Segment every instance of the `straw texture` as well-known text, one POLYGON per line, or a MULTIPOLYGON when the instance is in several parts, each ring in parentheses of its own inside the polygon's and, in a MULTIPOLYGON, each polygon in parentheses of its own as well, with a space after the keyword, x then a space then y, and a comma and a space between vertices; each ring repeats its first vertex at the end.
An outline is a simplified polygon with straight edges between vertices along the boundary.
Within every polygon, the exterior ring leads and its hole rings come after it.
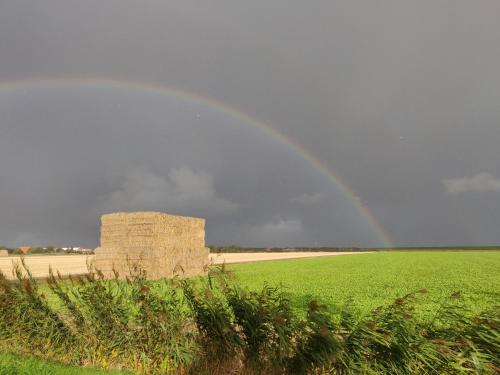
POLYGON ((200 218, 177 216, 156 212, 107 213, 101 217, 101 236, 100 247, 96 249, 94 262, 95 268, 101 271, 107 277, 114 277, 113 270, 117 271, 120 278, 124 278, 132 274, 137 267, 145 271, 148 278, 155 279, 167 277, 203 275, 207 273, 208 257, 208 250, 205 246, 205 220, 200 218))

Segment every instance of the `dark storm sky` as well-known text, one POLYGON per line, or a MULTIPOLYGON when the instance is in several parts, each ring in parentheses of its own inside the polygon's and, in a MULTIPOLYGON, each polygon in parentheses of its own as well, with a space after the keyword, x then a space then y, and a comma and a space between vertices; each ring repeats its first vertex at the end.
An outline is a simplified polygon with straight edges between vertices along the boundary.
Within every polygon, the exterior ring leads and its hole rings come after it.
POLYGON ((104 85, 45 85, 17 87, 4 82, 71 77, 103 78, 175 87, 239 110, 281 132, 343 180, 396 245, 500 244, 500 7, 498 0, 400 1, 222 1, 70 1, 0 0, 0 244, 96 246, 98 239, 98 218, 103 212, 126 210, 154 210, 206 217, 208 243, 265 246, 319 245, 344 246, 376 246, 384 244, 379 232, 330 179, 296 149, 245 120, 202 102, 165 93, 104 85))

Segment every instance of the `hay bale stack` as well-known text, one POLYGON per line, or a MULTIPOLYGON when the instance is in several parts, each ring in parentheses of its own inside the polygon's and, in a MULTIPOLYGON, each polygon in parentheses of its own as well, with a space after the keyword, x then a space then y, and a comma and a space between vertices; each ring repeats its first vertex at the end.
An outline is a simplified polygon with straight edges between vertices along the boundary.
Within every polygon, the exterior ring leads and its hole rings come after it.
POLYGON ((153 279, 173 277, 174 275, 189 276, 206 274, 208 262, 208 250, 205 246, 205 219, 177 216, 156 212, 134 212, 132 213, 116 213, 103 215, 101 219, 101 240, 100 247, 96 249, 94 261, 95 268, 103 272, 106 277, 113 277, 113 269, 118 272, 120 278, 124 278, 133 273, 134 267, 138 267, 145 271, 148 278, 153 279))
POLYGON ((0 257, 8 257, 9 255, 7 250, 5 249, 0 249, 0 257))

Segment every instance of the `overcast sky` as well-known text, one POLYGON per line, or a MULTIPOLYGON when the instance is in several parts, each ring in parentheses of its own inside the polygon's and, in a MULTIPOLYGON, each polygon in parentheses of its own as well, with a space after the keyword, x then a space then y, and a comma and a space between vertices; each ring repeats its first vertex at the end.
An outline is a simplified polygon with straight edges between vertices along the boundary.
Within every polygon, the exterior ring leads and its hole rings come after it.
POLYGON ((0 244, 97 246, 100 214, 111 211, 154 210, 207 218, 207 243, 255 246, 378 246, 386 244, 377 224, 397 246, 500 244, 500 4, 498 0, 361 1, 223 0, 213 1, 59 0, 0 0, 0 244), (146 82, 157 86, 174 87, 207 100, 108 84, 56 85, 49 81, 67 77, 146 82), (311 158, 315 158, 346 184, 352 193, 347 195, 311 158), (45 85, 15 87, 14 81, 46 79, 45 85), (256 121, 267 124, 292 142, 287 141, 255 125, 256 121), (241 111, 246 118, 227 111, 213 102, 241 111), (361 204, 371 213, 377 225, 356 206, 361 204))

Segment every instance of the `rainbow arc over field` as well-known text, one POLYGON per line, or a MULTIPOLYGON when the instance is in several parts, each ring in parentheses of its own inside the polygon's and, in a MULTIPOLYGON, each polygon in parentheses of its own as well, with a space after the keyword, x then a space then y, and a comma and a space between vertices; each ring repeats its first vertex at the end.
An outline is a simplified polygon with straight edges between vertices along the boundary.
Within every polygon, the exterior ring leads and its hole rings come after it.
POLYGON ((285 144, 304 159, 316 170, 327 178, 335 189, 339 191, 352 205, 357 212, 366 222, 382 244, 386 247, 393 247, 393 243, 390 237, 382 227, 367 206, 365 206, 350 187, 324 163, 313 155, 301 145, 272 126, 261 121, 239 109, 208 97, 173 86, 166 86, 145 81, 126 80, 96 77, 82 77, 70 76, 68 77, 38 77, 6 81, 0 81, 0 92, 17 92, 21 90, 28 91, 42 88, 70 88, 87 87, 95 89, 104 88, 114 88, 129 91, 159 93, 157 94, 172 96, 186 101, 200 104, 227 115, 232 116, 247 125, 261 129, 265 134, 277 142, 285 144))

